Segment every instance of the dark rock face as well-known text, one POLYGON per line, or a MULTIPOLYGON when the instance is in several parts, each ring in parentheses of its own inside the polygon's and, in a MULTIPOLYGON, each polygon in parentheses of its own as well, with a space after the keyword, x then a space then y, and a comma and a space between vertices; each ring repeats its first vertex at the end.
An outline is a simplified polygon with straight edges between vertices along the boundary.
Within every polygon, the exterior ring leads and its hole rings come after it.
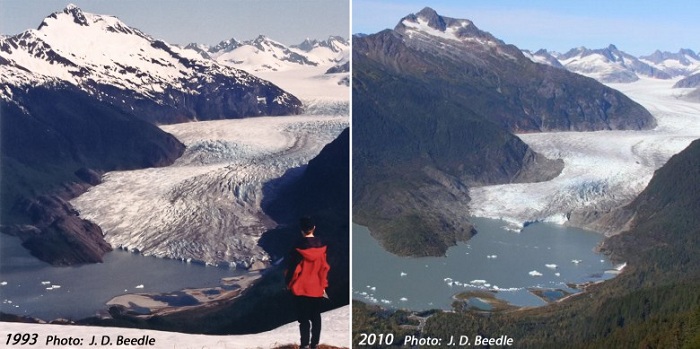
POLYGON ((617 259, 626 261, 632 264, 645 264, 651 255, 665 265, 693 264, 694 268, 682 269, 675 271, 692 270, 697 277, 699 269, 700 253, 698 249, 700 242, 700 183, 697 179, 700 175, 700 140, 696 140, 682 152, 673 156, 664 166, 657 170, 645 190, 631 203, 622 209, 627 220, 626 231, 607 239, 601 249, 617 259))
POLYGON ((67 201, 83 193, 88 187, 100 183, 102 172, 168 165, 183 154, 184 146, 177 139, 154 126, 103 102, 96 100, 74 86, 58 85, 22 89, 6 86, 13 94, 13 101, 0 101, 1 140, 0 149, 2 156, 0 186, 2 193, 2 232, 18 236, 37 258, 56 265, 97 262, 101 261, 102 255, 112 248, 104 241, 100 227, 80 218, 67 201))
MULTIPOLYGON (((298 179, 286 183, 272 201, 263 203, 264 211, 278 222, 289 227, 265 233, 259 243, 274 259, 286 256, 295 242, 299 238, 298 219, 302 216, 312 216, 317 226, 317 233, 329 246, 328 258, 331 269, 328 280, 332 286, 328 293, 335 293, 338 299, 347 300, 349 296, 349 229, 349 173, 350 169, 349 148, 349 129, 345 129, 335 140, 324 147, 317 157, 311 160, 298 179)), ((344 301, 337 305, 348 304, 344 301)))
POLYGON ((700 87, 700 73, 699 73, 687 77, 678 81, 678 82, 674 84, 673 88, 687 88, 700 87))
POLYGON ((126 113, 131 113, 133 109, 138 110, 137 116, 143 120, 153 123, 166 124, 185 122, 196 120, 211 120, 239 118, 252 116, 287 115, 299 114, 302 110, 302 102, 295 97, 283 91, 271 83, 260 80, 260 84, 250 86, 232 83, 229 76, 216 74, 208 77, 200 77, 197 81, 197 93, 184 93, 176 89, 168 88, 156 98, 145 98, 141 92, 129 90, 123 90, 116 86, 97 83, 91 80, 86 82, 87 88, 99 95, 102 100, 112 104, 121 109, 126 113))
POLYGON ((564 164, 560 161, 547 159, 533 151, 511 132, 623 129, 643 129, 655 126, 654 118, 643 108, 620 93, 593 80, 561 69, 534 63, 524 56, 520 50, 480 30, 469 21, 440 16, 431 9, 425 9, 417 14, 404 17, 395 29, 353 39, 353 221, 367 226, 387 250, 400 255, 443 255, 449 247, 472 236, 474 232, 468 220, 468 187, 476 185, 548 180, 558 175, 564 164))
POLYGON ((346 62, 346 63, 334 66, 328 69, 325 73, 326 74, 331 74, 340 73, 349 72, 349 62, 346 62))
MULTIPOLYGON (((348 304, 349 298, 349 196, 349 130, 345 129, 334 141, 330 143, 310 162, 302 174, 287 182, 272 201, 263 206, 268 214, 280 224, 280 228, 264 234, 259 243, 276 259, 287 255, 296 240, 300 238, 298 220, 301 215, 312 215, 317 227, 316 233, 328 246, 327 254, 330 266, 328 295, 330 299, 322 303, 325 310, 348 304)), ((270 330, 295 319, 294 303, 289 292, 284 289, 283 263, 278 267, 273 267, 266 271, 262 278, 234 302, 217 307, 182 312, 148 320, 139 326, 155 329, 191 333, 221 334, 242 333, 255 333, 270 330)), ((108 320, 95 320, 97 324, 115 326, 108 320)))
POLYGON ((111 251, 112 247, 104 240, 102 231, 99 226, 89 221, 81 219, 71 205, 58 195, 44 195, 32 199, 28 199, 17 204, 12 211, 16 214, 29 216, 33 225, 14 225, 2 227, 2 232, 19 237, 22 241, 22 245, 30 251, 37 258, 56 266, 64 266, 87 263, 94 263, 103 262, 102 258, 105 253, 111 251))

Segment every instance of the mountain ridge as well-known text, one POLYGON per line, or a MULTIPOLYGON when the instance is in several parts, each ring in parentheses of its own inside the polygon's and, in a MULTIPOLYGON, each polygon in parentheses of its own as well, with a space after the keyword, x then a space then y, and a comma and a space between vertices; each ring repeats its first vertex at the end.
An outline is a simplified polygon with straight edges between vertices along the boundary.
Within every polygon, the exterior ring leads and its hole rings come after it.
POLYGON ((584 47, 573 48, 565 53, 552 52, 542 49, 534 53, 524 50, 527 56, 536 63, 543 63, 558 67, 560 65, 571 71, 591 77, 603 82, 620 83, 628 83, 636 81, 641 77, 660 79, 672 79, 680 77, 686 77, 700 71, 700 56, 689 49, 681 49, 676 53, 656 51, 650 55, 638 57, 627 53, 610 43, 609 47, 598 49, 591 49, 584 47))
MULTIPOLYGON (((38 29, 32 29, 0 40, 1 75, 5 84, 22 86, 63 81, 76 85, 97 98, 108 101, 126 111, 137 108, 146 112, 137 114, 151 122, 165 123, 262 115, 276 115, 295 114, 301 112, 301 102, 295 97, 272 84, 240 70, 220 65, 160 40, 151 37, 125 24, 115 17, 88 13, 73 6, 47 16, 38 29), (75 36, 82 37, 82 41, 66 39, 75 36), (206 89, 213 83, 220 85, 215 89, 206 89)), ((0 93, 0 98, 11 99, 4 93, 0 93)))

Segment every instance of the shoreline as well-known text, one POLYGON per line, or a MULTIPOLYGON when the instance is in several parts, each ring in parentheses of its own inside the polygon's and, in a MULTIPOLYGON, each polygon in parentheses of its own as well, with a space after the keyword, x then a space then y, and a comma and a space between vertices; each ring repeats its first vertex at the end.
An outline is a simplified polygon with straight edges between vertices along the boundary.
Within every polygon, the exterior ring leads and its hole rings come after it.
POLYGON ((253 271, 244 275, 222 278, 219 286, 200 288, 188 288, 173 292, 155 293, 133 293, 121 295, 110 299, 106 304, 109 309, 117 306, 124 315, 145 319, 155 316, 167 315, 198 308, 212 307, 235 299, 262 277, 262 271, 253 271))

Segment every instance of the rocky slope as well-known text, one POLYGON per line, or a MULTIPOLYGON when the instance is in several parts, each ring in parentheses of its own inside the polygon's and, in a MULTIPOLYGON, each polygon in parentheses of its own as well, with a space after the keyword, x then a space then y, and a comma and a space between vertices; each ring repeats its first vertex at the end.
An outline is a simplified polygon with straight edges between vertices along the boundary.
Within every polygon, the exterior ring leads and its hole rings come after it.
POLYGON ((457 241, 469 238, 474 233, 466 218, 469 199, 468 187, 473 185, 545 180, 557 176, 563 163, 546 159, 530 149, 510 132, 651 128, 655 125, 654 119, 646 110, 623 95, 592 80, 560 69, 533 63, 517 49, 480 30, 471 21, 440 16, 434 10, 428 8, 403 18, 394 29, 355 39, 353 49, 353 155, 353 184, 354 220, 367 226, 389 251, 409 255, 441 255, 457 241))
POLYGON ((689 76, 678 81, 673 87, 676 88, 689 88, 700 87, 700 73, 698 73, 689 76))
POLYGON ((82 219, 66 201, 83 193, 89 186, 99 184, 102 172, 168 165, 184 152, 184 146, 173 137, 154 126, 103 102, 96 100, 77 87, 66 84, 58 84, 50 87, 40 86, 25 90, 7 86, 13 97, 12 101, 0 100, 2 142, 1 150, 2 231, 20 237, 34 255, 47 262, 59 265, 101 261, 102 254, 112 248, 104 241, 101 229, 94 224, 82 219))

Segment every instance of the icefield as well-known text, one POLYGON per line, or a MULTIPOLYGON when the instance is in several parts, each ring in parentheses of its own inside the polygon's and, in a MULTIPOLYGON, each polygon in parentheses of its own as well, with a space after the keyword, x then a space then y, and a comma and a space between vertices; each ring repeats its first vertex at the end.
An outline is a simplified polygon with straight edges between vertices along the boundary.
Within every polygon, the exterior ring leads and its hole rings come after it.
POLYGON ((261 234, 276 225, 260 210, 264 187, 268 181, 282 177, 288 171, 305 165, 314 157, 349 124, 346 116, 301 115, 303 116, 267 117, 199 122, 162 126, 165 131, 171 133, 187 146, 185 153, 172 166, 131 171, 109 172, 103 178, 104 182, 71 201, 82 217, 98 224, 103 230, 106 239, 112 246, 141 252, 145 255, 203 262, 209 264, 249 267, 255 260, 266 260, 267 256, 257 243, 261 234))
POLYGON ((608 84, 648 109, 657 120, 657 126, 654 130, 631 131, 562 132, 519 134, 520 138, 535 150, 552 159, 564 159, 565 167, 559 176, 547 182, 496 185, 470 188, 471 215, 505 220, 517 231, 529 222, 543 221, 567 224, 572 214, 609 210, 629 203, 646 187, 655 170, 662 166, 670 157, 684 149, 694 140, 700 137, 700 103, 692 103, 678 98, 690 89, 671 89, 676 80, 667 81, 643 78, 636 82, 627 84, 608 84))

